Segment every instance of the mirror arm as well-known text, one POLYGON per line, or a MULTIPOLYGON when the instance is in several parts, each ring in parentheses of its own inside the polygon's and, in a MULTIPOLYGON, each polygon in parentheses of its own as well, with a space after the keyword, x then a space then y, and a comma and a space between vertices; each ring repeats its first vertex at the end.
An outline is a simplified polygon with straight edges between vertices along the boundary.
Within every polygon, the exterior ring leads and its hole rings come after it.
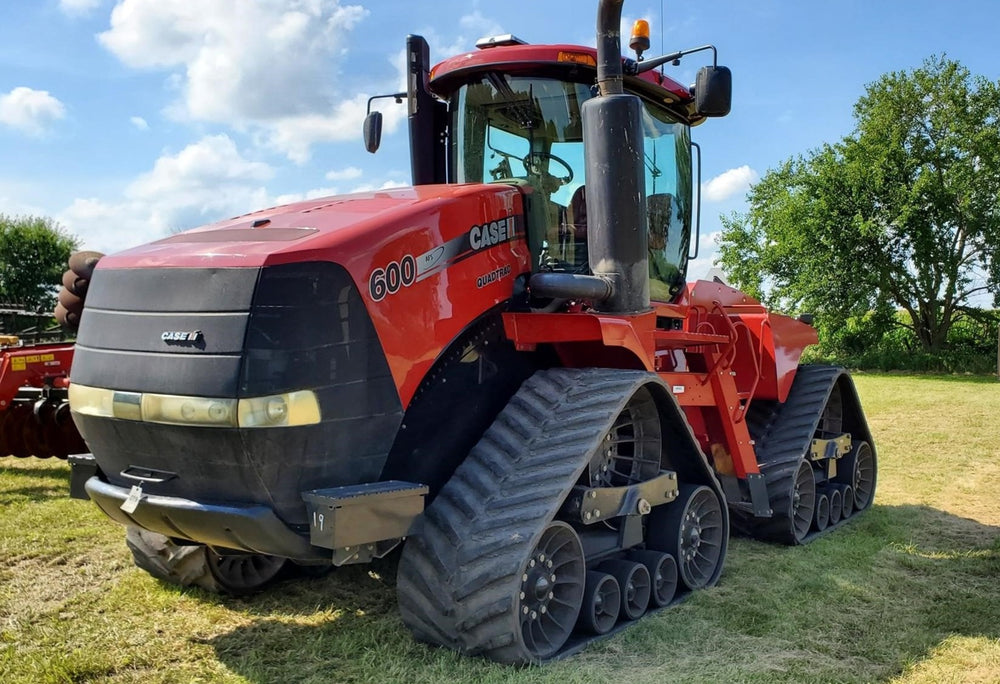
POLYGON ((366 115, 371 113, 372 102, 379 99, 385 99, 394 98, 397 104, 401 104, 407 96, 406 92, 399 93, 373 96, 368 99, 366 107, 366 115))
POLYGON ((699 47, 678 51, 640 62, 630 59, 625 60, 623 67, 625 73, 631 75, 637 75, 653 69, 668 62, 677 62, 684 56, 702 51, 711 50, 713 54, 713 66, 717 66, 717 51, 714 45, 709 44, 699 47))

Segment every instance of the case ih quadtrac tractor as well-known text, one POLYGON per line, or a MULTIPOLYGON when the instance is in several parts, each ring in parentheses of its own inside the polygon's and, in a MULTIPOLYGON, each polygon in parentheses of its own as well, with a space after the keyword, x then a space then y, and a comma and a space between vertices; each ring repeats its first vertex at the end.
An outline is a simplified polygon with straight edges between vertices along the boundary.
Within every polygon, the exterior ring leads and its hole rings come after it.
MULTIPOLYGON (((598 48, 526 44, 508 35, 429 69, 427 42, 408 38, 408 105, 414 187, 308 201, 243 216, 100 259, 91 280, 76 349, 70 392, 71 412, 94 456, 74 458, 74 485, 122 525, 137 564, 165 581, 239 593, 263 586, 288 565, 325 566, 368 562, 402 544, 397 576, 399 610, 416 639, 509 663, 540 662, 566 653, 720 578, 731 526, 761 539, 798 544, 870 505, 875 488, 876 456, 852 381, 837 367, 797 366, 802 349, 817 340, 810 325, 766 311, 757 301, 719 282, 684 283, 696 207, 690 126, 728 112, 732 81, 725 67, 703 67, 692 90, 666 78, 655 67, 683 53, 638 62, 620 57, 620 0, 602 0, 598 10, 598 48)), ((378 147, 379 115, 366 121, 366 145, 378 147)))

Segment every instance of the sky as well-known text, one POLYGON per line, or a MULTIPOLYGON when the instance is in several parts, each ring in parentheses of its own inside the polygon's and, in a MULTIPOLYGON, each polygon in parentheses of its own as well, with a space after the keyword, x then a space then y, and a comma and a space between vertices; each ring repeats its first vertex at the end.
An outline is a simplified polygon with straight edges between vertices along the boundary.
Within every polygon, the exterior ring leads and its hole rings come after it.
MULTIPOLYGON (((594 44, 597 0, 478 1, 302 0, 0 0, 0 215, 49 215, 80 240, 83 248, 112 253, 216 220, 299 199, 405 185, 409 182, 408 141, 401 107, 387 106, 383 146, 375 156, 364 151, 361 132, 367 97, 403 90, 404 36, 414 32, 429 39, 432 62, 473 49, 477 38, 510 32, 530 43, 594 44)), ((770 167, 851 133, 853 104, 882 73, 917 68, 930 55, 946 55, 991 80, 1000 80, 999 3, 992 0, 829 0, 825 2, 765 0, 704 3, 630 0, 624 2, 624 24, 643 17, 651 23, 652 49, 646 56, 712 43, 734 76, 733 113, 693 129, 693 138, 702 146, 703 184, 701 251, 689 272, 697 278, 710 268, 721 216, 744 210, 746 192, 770 167)), ((681 83, 691 83, 706 52, 666 71, 681 83)))

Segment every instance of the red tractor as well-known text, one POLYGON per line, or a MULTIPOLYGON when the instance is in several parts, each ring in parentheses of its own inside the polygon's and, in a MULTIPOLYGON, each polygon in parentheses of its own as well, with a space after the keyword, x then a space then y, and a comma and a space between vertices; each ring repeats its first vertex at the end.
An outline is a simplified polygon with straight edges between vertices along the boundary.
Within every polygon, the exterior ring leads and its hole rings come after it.
MULTIPOLYGON (((817 339, 809 324, 769 312, 755 300, 719 282, 684 283, 697 206, 690 128, 729 111, 731 76, 725 67, 703 67, 692 91, 655 70, 688 52, 638 62, 620 57, 620 0, 602 0, 598 10, 598 48, 527 44, 507 35, 430 68, 426 41, 408 38, 408 101, 413 187, 308 201, 246 215, 102 258, 93 274, 79 331, 70 395, 73 416, 94 457, 74 463, 73 482, 111 518, 123 524, 137 564, 163 580, 231 592, 253 591, 291 564, 319 567, 368 562, 402 545, 397 582, 401 617, 417 639, 510 663, 540 662, 562 655, 720 578, 731 525, 748 534, 788 544, 802 543, 871 504, 876 480, 875 450, 853 384, 842 368, 797 365, 801 351, 817 339)), ((374 112, 366 122, 366 145, 377 149, 381 118, 374 112)))

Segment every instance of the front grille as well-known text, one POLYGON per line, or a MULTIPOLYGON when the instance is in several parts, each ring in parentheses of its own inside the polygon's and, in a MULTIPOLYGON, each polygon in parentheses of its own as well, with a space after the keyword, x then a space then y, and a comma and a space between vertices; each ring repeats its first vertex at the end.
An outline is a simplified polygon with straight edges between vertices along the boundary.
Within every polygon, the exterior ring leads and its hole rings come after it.
POLYGON ((309 389, 318 396, 322 421, 317 425, 288 428, 231 429, 150 424, 78 415, 74 417, 109 481, 126 486, 134 483, 120 473, 131 465, 176 473, 165 482, 146 485, 150 493, 181 497, 211 503, 238 502, 268 504, 289 523, 306 523, 301 491, 377 481, 400 423, 402 410, 396 387, 370 317, 350 275, 336 263, 310 262, 251 269, 214 270, 204 269, 140 269, 97 271, 84 315, 73 368, 73 382, 96 387, 190 396, 253 397, 309 389), (161 339, 164 330, 201 331, 198 343, 170 344, 161 339), (189 298, 185 309, 164 289, 147 287, 146 275, 189 298), (225 285, 224 291, 205 292, 211 284, 225 285))

